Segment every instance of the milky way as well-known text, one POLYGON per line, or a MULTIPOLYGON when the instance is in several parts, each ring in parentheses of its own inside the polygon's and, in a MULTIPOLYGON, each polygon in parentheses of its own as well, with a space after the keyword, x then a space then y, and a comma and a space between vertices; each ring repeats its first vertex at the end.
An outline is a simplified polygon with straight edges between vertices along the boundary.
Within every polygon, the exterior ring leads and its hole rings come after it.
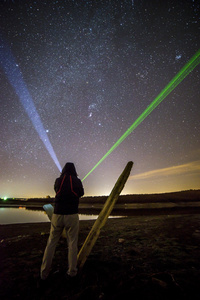
MULTIPOLYGON (((42 122, 45 130, 61 165, 68 161, 75 162, 80 179, 85 176, 147 107, 160 92, 200 48, 199 30, 200 6, 197 1, 134 1, 23 1, 0 1, 1 35, 10 48, 42 122)), ((128 161, 135 161, 131 176, 123 192, 128 193, 148 193, 200 188, 200 117, 199 65, 184 80, 123 142, 109 157, 84 180, 85 194, 90 195, 109 194, 113 185, 128 161)), ((54 195, 53 186, 55 178, 59 176, 59 171, 41 140, 19 100, 2 67, 0 81, 0 124, 1 128, 0 143, 0 196, 24 197, 54 195)))

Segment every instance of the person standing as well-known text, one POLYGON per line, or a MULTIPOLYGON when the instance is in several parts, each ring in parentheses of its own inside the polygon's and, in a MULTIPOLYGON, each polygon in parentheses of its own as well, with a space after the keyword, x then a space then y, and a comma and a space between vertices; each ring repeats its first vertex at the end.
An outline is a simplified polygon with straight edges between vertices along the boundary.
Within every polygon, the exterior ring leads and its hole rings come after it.
POLYGON ((79 198, 84 195, 84 191, 83 186, 81 181, 78 177, 75 167, 73 163, 67 162, 64 167, 59 178, 57 178, 54 185, 54 189, 56 193, 55 200, 54 212, 51 221, 51 226, 50 233, 44 253, 41 267, 40 272, 40 276, 41 280, 46 280, 50 272, 52 262, 57 244, 62 234, 64 228, 65 228, 67 237, 68 249, 68 267, 67 276, 73 277, 77 275, 77 250, 79 226, 79 219, 78 212, 79 198))

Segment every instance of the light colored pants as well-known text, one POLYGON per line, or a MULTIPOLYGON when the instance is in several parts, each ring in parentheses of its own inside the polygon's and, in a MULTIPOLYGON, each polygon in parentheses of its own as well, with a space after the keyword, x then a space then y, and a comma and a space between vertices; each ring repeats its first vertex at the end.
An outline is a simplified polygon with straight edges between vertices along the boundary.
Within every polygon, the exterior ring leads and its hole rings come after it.
POLYGON ((42 262, 40 274, 42 279, 46 279, 50 272, 52 262, 57 244, 62 234, 64 227, 66 230, 67 239, 68 247, 68 269, 67 274, 73 277, 77 274, 77 245, 78 241, 79 223, 79 218, 78 214, 68 215, 63 215, 53 214, 51 221, 51 226, 50 233, 44 254, 42 262))

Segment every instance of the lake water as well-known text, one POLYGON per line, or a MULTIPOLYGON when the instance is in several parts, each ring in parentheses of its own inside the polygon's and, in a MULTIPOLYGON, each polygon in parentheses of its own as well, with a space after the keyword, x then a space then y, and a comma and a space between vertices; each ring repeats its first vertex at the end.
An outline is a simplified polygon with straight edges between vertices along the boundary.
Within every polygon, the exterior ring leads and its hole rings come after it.
MULTIPOLYGON (((29 223, 50 222, 48 217, 46 213, 43 211, 26 209, 25 207, 17 208, 6 208, 0 207, 0 225, 5 224, 27 223, 29 223)), ((99 216, 95 215, 85 215, 79 214, 79 219, 82 220, 88 220, 95 219, 99 216)))

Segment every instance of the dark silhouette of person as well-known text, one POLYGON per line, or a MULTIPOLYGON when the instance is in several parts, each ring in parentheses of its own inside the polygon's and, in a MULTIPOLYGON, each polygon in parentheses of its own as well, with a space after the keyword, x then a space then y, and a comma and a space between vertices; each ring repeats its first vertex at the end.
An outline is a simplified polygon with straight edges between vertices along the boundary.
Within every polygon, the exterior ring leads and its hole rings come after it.
POLYGON ((54 212, 51 221, 51 226, 50 233, 44 254, 43 258, 40 273, 41 281, 46 280, 50 272, 52 262, 57 244, 62 234, 64 228, 65 228, 67 237, 68 251, 68 268, 67 275, 71 277, 76 276, 77 272, 77 249, 79 226, 79 219, 78 212, 79 198, 84 195, 84 191, 83 186, 81 181, 78 177, 75 167, 73 163, 67 162, 64 167, 60 176, 60 177, 55 180, 54 189, 56 193, 55 200, 54 212))

